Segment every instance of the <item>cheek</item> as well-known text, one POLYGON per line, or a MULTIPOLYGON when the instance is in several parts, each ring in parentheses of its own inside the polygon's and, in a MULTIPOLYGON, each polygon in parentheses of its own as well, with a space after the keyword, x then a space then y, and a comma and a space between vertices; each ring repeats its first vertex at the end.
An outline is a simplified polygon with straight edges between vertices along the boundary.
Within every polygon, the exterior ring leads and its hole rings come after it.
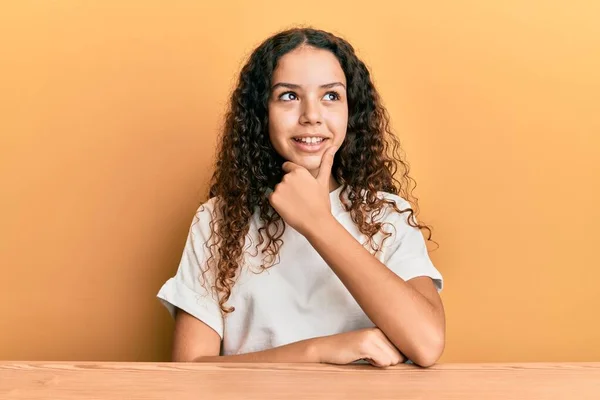
POLYGON ((295 118, 293 113, 275 109, 269 109, 269 133, 271 140, 275 141, 276 140, 288 137, 291 129, 294 125, 295 118))
POLYGON ((341 144, 345 137, 347 129, 348 120, 348 116, 347 111, 343 112, 338 112, 330 114, 328 118, 328 125, 330 132, 334 133, 336 144, 341 144))

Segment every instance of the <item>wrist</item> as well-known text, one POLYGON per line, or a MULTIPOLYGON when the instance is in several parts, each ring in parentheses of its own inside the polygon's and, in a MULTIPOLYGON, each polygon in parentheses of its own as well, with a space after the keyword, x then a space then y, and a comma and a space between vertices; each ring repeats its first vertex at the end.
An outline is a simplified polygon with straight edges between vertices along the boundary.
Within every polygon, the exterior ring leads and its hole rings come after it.
POLYGON ((324 237, 332 237, 331 232, 336 229, 339 224, 333 215, 329 214, 328 215, 319 219, 315 223, 311 223, 309 227, 306 231, 304 235, 309 242, 320 239, 324 237))
POLYGON ((322 363, 324 358, 323 355, 323 349, 326 341, 326 337, 315 337, 317 338, 310 339, 305 342, 306 346, 305 347, 305 354, 306 358, 309 362, 322 363))

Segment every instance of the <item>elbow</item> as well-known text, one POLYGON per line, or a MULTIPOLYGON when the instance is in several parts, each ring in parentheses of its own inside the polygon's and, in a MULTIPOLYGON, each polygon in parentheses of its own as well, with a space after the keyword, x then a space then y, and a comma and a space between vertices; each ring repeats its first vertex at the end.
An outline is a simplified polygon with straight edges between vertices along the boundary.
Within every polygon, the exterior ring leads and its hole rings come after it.
POLYGON ((428 368, 434 365, 438 361, 441 354, 434 353, 432 352, 428 352, 430 353, 426 353, 420 354, 412 359, 413 363, 423 368, 428 368))
POLYGON ((432 336, 427 340, 417 346, 410 358, 413 363, 421 367, 426 368, 433 366, 440 358, 445 348, 445 339, 443 333, 441 334, 432 336))

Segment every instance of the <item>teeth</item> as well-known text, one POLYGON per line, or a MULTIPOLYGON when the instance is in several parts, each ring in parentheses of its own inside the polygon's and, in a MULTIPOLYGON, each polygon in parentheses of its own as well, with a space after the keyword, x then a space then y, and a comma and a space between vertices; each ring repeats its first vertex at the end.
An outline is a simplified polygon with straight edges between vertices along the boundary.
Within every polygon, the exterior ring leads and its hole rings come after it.
POLYGON ((325 139, 324 138, 310 137, 306 138, 294 139, 297 141, 309 144, 316 144, 321 142, 325 139))

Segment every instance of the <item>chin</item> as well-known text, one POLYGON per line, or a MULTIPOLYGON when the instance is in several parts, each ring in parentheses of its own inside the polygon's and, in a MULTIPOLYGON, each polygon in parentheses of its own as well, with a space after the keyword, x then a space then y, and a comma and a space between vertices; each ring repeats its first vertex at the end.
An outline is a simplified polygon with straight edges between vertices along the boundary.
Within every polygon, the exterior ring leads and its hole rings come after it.
POLYGON ((291 161, 300 166, 301 166, 310 171, 318 169, 320 165, 320 160, 312 160, 300 159, 296 159, 296 161, 291 161))

